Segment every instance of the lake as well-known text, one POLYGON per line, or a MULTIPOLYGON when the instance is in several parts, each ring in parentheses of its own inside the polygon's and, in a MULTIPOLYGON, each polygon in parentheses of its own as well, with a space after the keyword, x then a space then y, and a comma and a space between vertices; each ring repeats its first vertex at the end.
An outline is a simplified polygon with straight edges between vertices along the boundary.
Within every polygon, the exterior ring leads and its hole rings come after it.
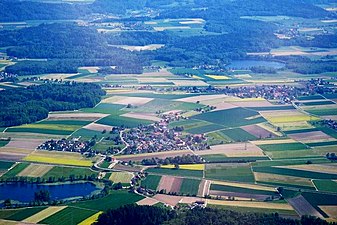
POLYGON ((240 69, 248 69, 252 67, 260 66, 271 67, 277 69, 279 69, 285 67, 285 64, 283 63, 271 61, 267 61, 251 60, 233 60, 230 64, 226 66, 227 68, 240 69))
POLYGON ((79 182, 75 183, 51 184, 30 184, 16 183, 0 184, 0 201, 2 200, 9 199, 21 202, 29 202, 34 200, 34 194, 35 192, 43 189, 48 190, 50 194, 51 200, 58 200, 70 198, 77 197, 87 196, 96 191, 100 189, 94 183, 88 182, 84 182, 78 183, 79 182))

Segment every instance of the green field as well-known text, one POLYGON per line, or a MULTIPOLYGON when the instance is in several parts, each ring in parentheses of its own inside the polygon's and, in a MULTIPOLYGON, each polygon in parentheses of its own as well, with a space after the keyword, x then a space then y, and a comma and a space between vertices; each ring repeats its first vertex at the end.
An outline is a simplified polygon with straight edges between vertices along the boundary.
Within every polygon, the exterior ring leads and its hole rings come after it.
POLYGON ((105 103, 101 103, 96 106, 97 107, 91 108, 82 109, 81 111, 91 113, 99 113, 115 115, 119 115, 123 113, 124 112, 120 110, 126 107, 124 106, 126 105, 114 104, 105 103))
POLYGON ((336 181, 328 180, 313 180, 313 182, 318 190, 320 191, 333 192, 337 192, 337 183, 336 181))
POLYGON ((258 157, 228 157, 224 155, 220 154, 212 154, 208 155, 203 155, 202 158, 209 162, 213 163, 216 162, 228 162, 245 161, 250 161, 265 160, 269 160, 269 158, 267 157, 262 156, 258 157))
POLYGON ((44 207, 34 207, 30 208, 14 209, 4 210, 0 210, 0 219, 5 219, 9 220, 20 221, 25 219, 47 208, 48 207, 42 206, 44 207))
POLYGON ((321 205, 336 205, 337 199, 337 195, 329 194, 318 193, 310 192, 303 192, 302 195, 316 210, 320 212, 323 216, 327 217, 329 216, 318 207, 321 205))
POLYGON ((4 161, 0 161, 0 171, 7 170, 15 163, 12 162, 4 161))
POLYGON ((53 225, 61 225, 59 224, 66 225, 75 225, 79 223, 89 217, 97 213, 99 211, 94 210, 90 210, 72 207, 68 207, 46 218, 39 222, 39 223, 53 225))
POLYGON ((255 172, 259 172, 266 173, 283 175, 299 177, 313 179, 337 179, 337 174, 322 173, 316 172, 307 171, 294 169, 285 168, 271 167, 253 167, 253 171, 255 172))
POLYGON ((18 163, 15 167, 10 170, 3 175, 2 178, 10 178, 15 176, 25 169, 25 168, 29 166, 29 163, 18 163))
POLYGON ((162 111, 162 112, 174 110, 180 110, 187 111, 196 109, 201 107, 204 105, 194 103, 190 103, 177 101, 173 101, 165 99, 155 99, 143 105, 136 108, 128 109, 128 111, 146 113, 154 113, 158 111, 162 111))
POLYGON ((0 140, 0 147, 2 147, 6 146, 9 142, 9 140, 0 140))
POLYGON ((311 109, 305 110, 306 112, 319 116, 333 115, 337 115, 337 111, 336 108, 323 108, 321 109, 311 109))
POLYGON ((16 210, 17 211, 13 214, 9 216, 4 218, 5 219, 17 221, 21 221, 43 210, 47 208, 48 207, 42 206, 44 207, 37 207, 27 208, 16 210))
POLYGON ((258 145, 262 150, 267 151, 279 151, 296 150, 300 150, 307 149, 309 148, 305 145, 301 143, 284 143, 280 144, 268 144, 258 145))
POLYGON ((133 176, 133 174, 126 172, 112 172, 112 173, 109 178, 109 179, 115 183, 119 183, 130 184, 130 182, 133 176))
POLYGON ((282 106, 273 106, 257 107, 247 107, 247 109, 258 111, 268 111, 283 110, 288 110, 295 109, 292 105, 288 105, 284 106, 280 105, 282 106))
POLYGON ((98 138, 96 139, 101 139, 102 137, 106 137, 110 135, 108 131, 104 134, 102 132, 98 131, 90 130, 83 128, 81 128, 72 134, 71 137, 75 137, 76 138, 81 137, 81 140, 89 140, 95 136, 98 138))
POLYGON ((168 93, 163 94, 159 93, 128 93, 126 94, 119 94, 119 96, 137 97, 151 98, 160 99, 166 99, 171 100, 190 97, 201 95, 199 94, 172 94, 168 93))
POLYGON ((9 128, 5 131, 8 132, 22 132, 33 133, 46 134, 63 135, 69 135, 74 131, 60 130, 47 129, 33 128, 9 128))
POLYGON ((215 132, 209 133, 206 135, 207 139, 207 143, 210 145, 217 145, 232 142, 232 139, 227 136, 222 132, 221 131, 217 131, 215 132))
POLYGON ((220 125, 214 124, 206 124, 208 125, 199 126, 201 127, 196 127, 189 129, 185 129, 186 132, 193 134, 201 134, 211 132, 222 129, 224 129, 224 127, 220 125))
POLYGON ((183 177, 202 177, 203 175, 203 171, 199 170, 195 170, 177 169, 173 169, 155 168, 151 168, 146 170, 147 172, 152 173, 164 175, 182 176, 183 177))
POLYGON ((307 128, 309 129, 304 129, 294 130, 284 131, 284 133, 288 135, 289 134, 305 133, 307 132, 318 131, 318 129, 316 128, 307 128))
POLYGON ((193 119, 197 119, 207 121, 212 123, 217 124, 223 125, 229 127, 237 127, 241 126, 254 124, 261 123, 267 121, 262 117, 257 117, 259 114, 255 111, 242 108, 233 108, 233 109, 214 111, 201 114, 192 117, 193 119), (257 116, 256 117, 258 118, 251 118, 253 117, 257 116))
POLYGON ((256 140, 257 138, 255 136, 240 128, 233 128, 235 129, 221 130, 223 131, 219 131, 233 140, 237 142, 242 142, 250 140, 256 140))
POLYGON ((107 196, 99 199, 84 201, 83 202, 71 203, 70 206, 78 207, 81 208, 91 210, 105 211, 111 208, 114 209, 127 204, 131 204, 136 202, 144 198, 144 197, 138 195, 133 193, 131 193, 125 190, 122 190, 118 191, 114 191, 112 192, 107 196))
POLYGON ((275 209, 267 208, 258 208, 244 207, 230 206, 212 205, 208 204, 208 207, 235 211, 245 213, 249 212, 254 213, 277 213, 280 215, 287 217, 291 216, 292 217, 296 217, 298 216, 296 212, 293 210, 294 211, 288 210, 275 209))
POLYGON ((162 176, 152 175, 148 175, 145 180, 144 179, 141 183, 141 186, 152 190, 156 190, 159 184, 161 177, 162 176))
POLYGON ((84 125, 85 125, 91 122, 89 121, 73 121, 67 120, 55 121, 51 121, 45 120, 47 121, 42 121, 37 123, 21 125, 21 126, 12 127, 7 129, 6 132, 22 132, 37 133, 46 134, 65 135, 70 135, 70 134, 84 125))
POLYGON ((116 126, 122 127, 122 126, 131 128, 136 127, 141 124, 146 125, 153 123, 151 122, 153 121, 137 119, 124 117, 120 116, 112 115, 101 119, 97 121, 97 123, 105 125, 116 126))
POLYGON ((202 180, 194 179, 190 179, 184 178, 186 179, 183 179, 179 192, 183 194, 190 195, 197 195, 198 193, 199 185, 201 181, 202 180))
POLYGON ((308 100, 315 100, 326 99, 320 95, 311 95, 307 96, 300 96, 296 98, 301 101, 308 100))
POLYGON ((209 179, 233 181, 248 182, 254 182, 254 176, 251 170, 251 168, 249 164, 245 164, 241 163, 243 164, 206 164, 205 178, 209 179))
POLYGON ((37 124, 41 124, 62 125, 79 126, 84 126, 90 123, 91 123, 91 121, 79 120, 44 120, 40 122, 37 124))
POLYGON ((70 178, 68 177, 73 176, 76 178, 81 178, 92 176, 98 177, 98 173, 88 168, 67 167, 55 166, 42 177, 46 179, 47 179, 50 177, 57 179, 64 177, 62 178, 70 178))
POLYGON ((311 147, 315 147, 326 146, 337 145, 337 141, 330 141, 326 142, 321 142, 311 143, 307 143, 307 145, 311 147))
POLYGON ((223 185, 216 184, 212 184, 210 189, 213 190, 223 191, 230 192, 246 193, 260 195, 268 195, 277 196, 279 195, 275 190, 275 192, 263 190, 252 189, 239 187, 223 185))
POLYGON ((328 105, 337 104, 332 101, 314 101, 312 102, 303 102, 302 104, 305 106, 309 106, 324 105, 328 105))

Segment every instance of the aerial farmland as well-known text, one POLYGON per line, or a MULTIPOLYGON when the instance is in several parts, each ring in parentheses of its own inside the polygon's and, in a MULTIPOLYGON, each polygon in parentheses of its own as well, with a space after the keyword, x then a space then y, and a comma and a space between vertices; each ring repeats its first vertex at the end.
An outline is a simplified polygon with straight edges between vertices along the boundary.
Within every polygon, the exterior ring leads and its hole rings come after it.
POLYGON ((324 223, 337 222, 337 54, 336 32, 337 24, 336 4, 331 1, 313 1, 297 5, 288 0, 277 6, 265 0, 243 0, 224 2, 217 0, 211 2, 166 0, 155 3, 150 1, 90 0, 76 1, 42 0, 32 1, 0 2, 10 13, 0 13, 0 224, 82 224, 103 224, 108 214, 134 207, 150 207, 177 213, 171 218, 180 219, 196 209, 215 212, 229 212, 240 217, 255 215, 276 217, 281 220, 299 221, 318 217, 324 223), (35 7, 52 9, 54 13, 35 13, 35 7), (27 7, 26 13, 18 13, 21 7, 27 7))

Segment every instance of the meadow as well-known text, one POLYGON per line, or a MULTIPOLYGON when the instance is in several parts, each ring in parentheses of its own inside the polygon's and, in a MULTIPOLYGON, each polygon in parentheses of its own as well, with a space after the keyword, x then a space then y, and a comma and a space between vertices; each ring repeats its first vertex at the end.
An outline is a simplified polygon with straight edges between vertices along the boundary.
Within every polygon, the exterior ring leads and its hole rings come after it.
POLYGON ((275 191, 260 190, 247 188, 233 186, 229 186, 216 184, 212 184, 211 186, 211 190, 215 190, 229 192, 234 192, 251 194, 262 195, 278 196, 279 194, 275 191))
POLYGON ((236 142, 242 142, 250 140, 256 140, 257 138, 255 136, 240 128, 233 128, 235 129, 230 129, 219 131, 236 142))
POLYGON ((74 225, 79 223, 89 217, 97 213, 97 211, 83 209, 79 208, 72 207, 68 207, 46 218, 39 222, 40 223, 44 224, 57 225, 61 224, 68 225, 74 225))
POLYGON ((337 182, 332 180, 313 180, 313 182, 315 186, 319 191, 332 192, 337 192, 337 182))
POLYGON ((98 174, 99 173, 88 168, 72 167, 65 167, 59 166, 55 166, 45 174, 42 177, 46 179, 47 179, 50 177, 52 177, 56 179, 64 177, 67 178, 71 176, 79 177, 83 177, 96 176, 97 178, 98 174))
POLYGON ((0 210, 0 218, 3 219, 18 221, 21 221, 43 210, 47 208, 48 207, 43 206, 41 207, 35 207, 18 209, 4 210, 0 210))
POLYGON ((178 169, 173 169, 157 168, 151 168, 149 169, 145 170, 151 174, 169 175, 179 176, 184 177, 200 177, 200 179, 203 175, 203 171, 197 170, 178 169))
POLYGON ((1 176, 1 178, 10 178, 15 176, 28 167, 31 164, 27 163, 23 162, 24 163, 18 163, 10 170, 1 176))
POLYGON ((302 170, 285 168, 275 167, 253 167, 253 171, 256 172, 267 173, 281 175, 292 176, 305 178, 314 179, 337 179, 337 174, 333 174, 325 173, 314 172, 302 170))
POLYGON ((256 111, 249 110, 242 108, 233 108, 233 109, 214 111, 201 114, 192 117, 193 119, 197 119, 202 120, 213 123, 222 125, 228 127, 235 127, 253 124, 261 123, 266 121, 263 117, 259 117, 259 115, 256 111), (256 117, 257 118, 252 118, 252 117, 256 117))
POLYGON ((245 182, 251 183, 255 181, 254 176, 251 170, 250 164, 244 164, 246 163, 238 164, 233 164, 228 163, 228 164, 206 164, 205 176, 208 180, 209 179, 228 181, 232 181, 245 182))
POLYGON ((282 144, 266 144, 258 145, 259 147, 265 151, 281 151, 294 150, 299 150, 306 149, 310 148, 301 143, 284 143, 282 144))
POLYGON ((152 176, 151 174, 147 176, 146 179, 141 181, 141 186, 152 190, 156 190, 158 186, 161 179, 161 176, 153 175, 152 176))
POLYGON ((113 181, 115 183, 130 183, 131 179, 132 179, 133 175, 132 173, 124 172, 112 172, 111 177, 110 175, 109 180, 113 181))
POLYGON ((115 209, 121 206, 134 203, 144 198, 144 197, 141 196, 133 193, 131 193, 125 190, 121 190, 117 191, 113 191, 108 195, 102 198, 98 199, 68 204, 71 206, 84 209, 91 210, 105 211, 109 209, 115 209))
POLYGON ((151 122, 153 121, 130 118, 119 116, 114 115, 110 115, 97 121, 98 124, 100 124, 112 126, 126 127, 131 128, 136 127, 141 124, 146 125, 153 123, 151 122))
POLYGON ((180 187, 180 191, 179 192, 186 195, 197 195, 198 193, 199 185, 201 181, 202 180, 193 179, 189 179, 185 178, 185 180, 184 178, 180 187))

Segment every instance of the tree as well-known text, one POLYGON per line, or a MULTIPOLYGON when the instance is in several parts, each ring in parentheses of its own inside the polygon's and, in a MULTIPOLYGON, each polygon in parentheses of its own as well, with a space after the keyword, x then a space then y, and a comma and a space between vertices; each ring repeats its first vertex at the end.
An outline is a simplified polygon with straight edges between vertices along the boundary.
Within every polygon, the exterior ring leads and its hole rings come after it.
POLYGON ((113 189, 115 190, 119 190, 123 188, 123 186, 121 182, 117 182, 119 183, 113 185, 113 189))
POLYGON ((50 200, 50 192, 48 190, 44 189, 42 190, 36 191, 34 194, 34 200, 38 202, 46 202, 50 200))
POLYGON ((5 208, 9 208, 13 205, 12 204, 10 199, 6 199, 3 204, 4 204, 5 208))

